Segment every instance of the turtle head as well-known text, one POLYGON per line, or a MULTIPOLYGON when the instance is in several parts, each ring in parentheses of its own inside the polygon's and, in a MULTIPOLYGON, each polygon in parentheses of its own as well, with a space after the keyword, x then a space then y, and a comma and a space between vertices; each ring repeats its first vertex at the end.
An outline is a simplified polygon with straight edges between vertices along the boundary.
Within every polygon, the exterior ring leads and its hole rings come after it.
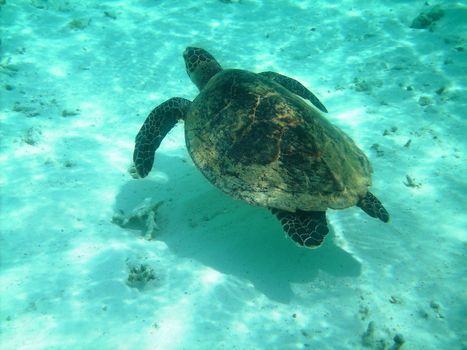
POLYGON ((199 90, 203 89, 207 82, 216 74, 222 70, 222 68, 212 55, 205 50, 200 48, 191 47, 187 47, 184 52, 183 55, 185 62, 187 72, 189 76, 193 83, 197 86, 199 90))

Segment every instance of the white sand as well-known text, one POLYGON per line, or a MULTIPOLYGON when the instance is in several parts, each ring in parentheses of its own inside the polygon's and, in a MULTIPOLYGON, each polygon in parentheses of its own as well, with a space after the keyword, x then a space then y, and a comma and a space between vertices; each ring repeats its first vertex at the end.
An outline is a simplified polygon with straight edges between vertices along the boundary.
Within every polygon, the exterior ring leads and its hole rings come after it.
POLYGON ((430 8, 421 1, 273 1, 245 0, 229 4, 218 1, 175 0, 75 1, 8 0, 0 9, 1 20, 0 161, 1 172, 0 301, 0 349, 390 349, 396 333, 405 337, 404 349, 467 349, 466 217, 467 7, 462 1, 438 1, 445 13, 431 30, 409 28, 414 17, 430 8), (383 224, 355 208, 327 213, 332 232, 322 247, 312 251, 300 248, 284 237, 279 224, 267 210, 232 200, 210 185, 195 168, 184 146, 182 122, 171 132, 157 152, 155 168, 145 180, 133 180, 128 173, 135 136, 150 109, 173 95, 193 99, 198 92, 185 73, 181 52, 188 45, 205 47, 225 66, 259 71, 274 70, 296 78, 318 95, 330 112, 328 118, 348 133, 368 155, 374 167, 374 191, 391 214, 391 223, 383 224), (111 222, 118 209, 128 213, 146 198, 164 202, 156 214, 159 229, 154 240, 146 240, 140 230, 126 229, 111 222), (142 263, 153 269, 155 278, 139 290, 127 282, 130 269, 142 263), (363 336, 371 320, 375 333, 363 336))

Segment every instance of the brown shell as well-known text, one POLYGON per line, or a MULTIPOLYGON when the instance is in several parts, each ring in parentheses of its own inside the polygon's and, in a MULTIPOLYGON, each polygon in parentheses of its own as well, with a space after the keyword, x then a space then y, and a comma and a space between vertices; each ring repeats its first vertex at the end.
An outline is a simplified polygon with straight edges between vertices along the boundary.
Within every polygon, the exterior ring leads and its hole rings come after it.
POLYGON ((299 97, 277 84, 256 74, 241 70, 224 70, 211 79, 194 101, 185 121, 185 132, 187 147, 196 165, 207 178, 225 193, 254 205, 292 211, 299 210, 324 210, 328 208, 340 209, 355 205, 359 198, 364 195, 371 184, 371 167, 366 156, 346 134, 333 125, 315 109, 299 97))

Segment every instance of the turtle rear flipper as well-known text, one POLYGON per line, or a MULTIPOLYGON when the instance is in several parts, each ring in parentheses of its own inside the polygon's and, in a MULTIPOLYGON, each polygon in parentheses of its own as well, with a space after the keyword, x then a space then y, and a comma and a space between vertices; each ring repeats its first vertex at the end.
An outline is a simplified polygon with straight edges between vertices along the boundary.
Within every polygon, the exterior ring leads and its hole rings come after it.
POLYGON ((326 108, 315 95, 299 82, 289 77, 280 74, 275 72, 268 71, 264 72, 258 74, 269 79, 281 85, 293 93, 303 98, 308 100, 316 107, 320 110, 326 113, 328 112, 326 108))
POLYGON ((320 245, 329 231, 326 220, 326 216, 324 211, 305 211, 297 210, 295 213, 273 208, 271 210, 281 223, 284 231, 290 238, 300 245, 309 248, 316 248, 320 245))
POLYGON ((357 203, 357 206, 361 208, 364 212, 371 216, 379 219, 384 222, 389 222, 389 214, 386 210, 382 204, 371 192, 367 192, 365 196, 357 203))
POLYGON ((152 168, 154 160, 154 154, 165 136, 175 125, 179 119, 184 119, 191 103, 191 101, 181 98, 175 97, 164 102, 152 110, 145 121, 137 135, 135 141, 135 147, 133 155, 133 159, 138 175, 143 178, 149 173, 152 168))

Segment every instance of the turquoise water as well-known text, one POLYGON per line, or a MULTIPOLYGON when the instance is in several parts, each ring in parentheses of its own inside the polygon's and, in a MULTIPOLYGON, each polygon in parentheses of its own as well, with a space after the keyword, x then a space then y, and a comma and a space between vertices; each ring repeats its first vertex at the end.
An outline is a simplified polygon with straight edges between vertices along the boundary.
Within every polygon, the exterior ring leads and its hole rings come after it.
POLYGON ((467 349, 466 215, 467 53, 467 6, 461 1, 279 1, 242 0, 234 1, 73 1, 1 0, 0 115, 0 349, 444 349, 467 349), (325 117, 348 134, 367 155, 373 167, 373 191, 392 215, 388 225, 369 217, 357 208, 327 211, 330 233, 320 249, 302 249, 286 238, 278 221, 266 210, 228 197, 208 182, 192 162, 185 145, 183 121, 169 132, 158 150, 152 173, 144 179, 134 179, 130 173, 135 136, 151 109, 174 95, 193 100, 199 92, 186 74, 182 54, 187 46, 204 47, 226 68, 279 72, 298 80, 318 96, 330 112, 325 117))

